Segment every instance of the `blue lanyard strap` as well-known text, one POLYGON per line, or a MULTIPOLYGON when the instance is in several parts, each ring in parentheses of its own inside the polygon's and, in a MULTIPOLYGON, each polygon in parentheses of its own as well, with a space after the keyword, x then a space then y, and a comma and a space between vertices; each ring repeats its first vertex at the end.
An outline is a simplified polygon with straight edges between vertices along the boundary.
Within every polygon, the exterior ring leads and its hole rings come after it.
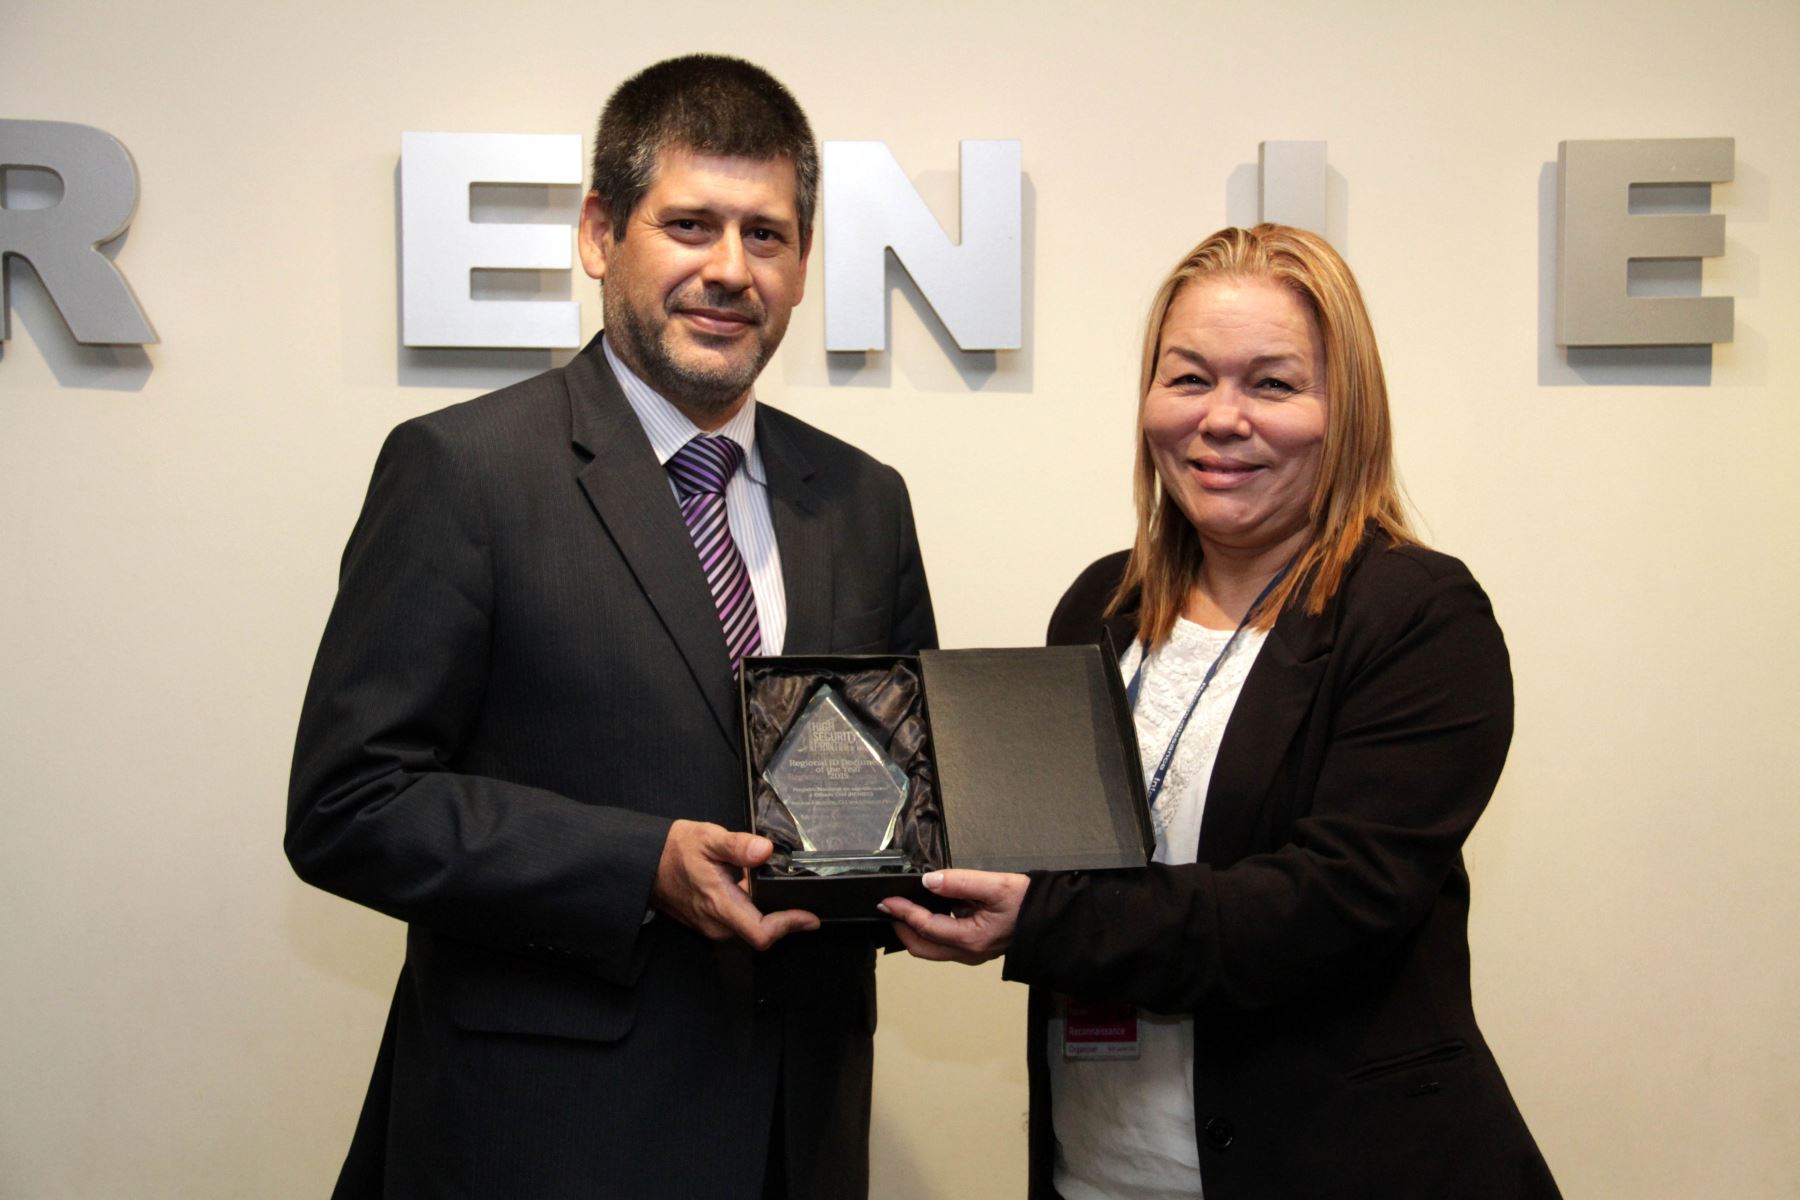
MULTIPOLYGON (((1229 639, 1209 666, 1148 783, 1146 797, 1147 805, 1154 808, 1181 739, 1191 719, 1219 669, 1238 642, 1252 616, 1285 575, 1292 564, 1291 559, 1268 582, 1250 606, 1229 639)), ((1127 689, 1127 699, 1134 716, 1150 650, 1148 638, 1139 642, 1140 658, 1127 689)))

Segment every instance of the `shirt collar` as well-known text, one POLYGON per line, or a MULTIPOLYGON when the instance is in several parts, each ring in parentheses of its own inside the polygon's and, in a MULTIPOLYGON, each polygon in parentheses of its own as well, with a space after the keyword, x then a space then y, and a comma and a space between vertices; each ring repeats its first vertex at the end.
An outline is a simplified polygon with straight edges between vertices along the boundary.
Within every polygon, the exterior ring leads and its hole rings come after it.
MULTIPOLYGON (((613 350, 609 339, 602 335, 602 346, 605 357, 619 383, 627 401, 645 430, 659 464, 663 465, 692 438, 706 434, 676 407, 626 366, 613 350)), ((753 482, 767 486, 755 438, 755 418, 756 400, 753 392, 738 412, 724 425, 713 433, 734 440, 744 451, 744 471, 753 482)))

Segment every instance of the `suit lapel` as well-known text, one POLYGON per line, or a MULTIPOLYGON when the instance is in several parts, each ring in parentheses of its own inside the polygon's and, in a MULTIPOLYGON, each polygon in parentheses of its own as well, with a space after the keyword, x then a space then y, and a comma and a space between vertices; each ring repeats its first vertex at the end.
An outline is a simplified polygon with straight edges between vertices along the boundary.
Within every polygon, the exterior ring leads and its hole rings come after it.
POLYGON ((577 479, 593 508, 682 655, 695 685, 700 689, 728 741, 737 746, 735 693, 719 618, 697 556, 669 484, 644 431, 601 355, 597 337, 565 370, 572 406, 572 439, 579 452, 592 457, 578 466, 577 479))
POLYGON ((1278 617, 1244 683, 1222 737, 1208 790, 1199 843, 1199 861, 1216 866, 1229 864, 1254 851, 1253 840, 1267 804, 1272 785, 1299 726, 1312 705, 1331 650, 1332 635, 1327 616, 1309 617, 1294 608, 1278 617))
POLYGON ((760 405, 757 410, 757 440, 767 481, 771 517, 780 555, 787 611, 783 653, 823 653, 831 649, 833 589, 830 518, 815 488, 813 466, 790 438, 781 414, 760 405))

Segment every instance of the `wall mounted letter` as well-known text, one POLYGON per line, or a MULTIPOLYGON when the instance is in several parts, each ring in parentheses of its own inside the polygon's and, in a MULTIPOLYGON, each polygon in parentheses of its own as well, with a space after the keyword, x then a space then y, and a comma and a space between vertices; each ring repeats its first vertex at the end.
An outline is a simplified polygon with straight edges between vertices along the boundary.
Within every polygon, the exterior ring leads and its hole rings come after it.
POLYGON ((827 351, 885 350, 887 344, 885 250, 891 247, 960 348, 967 350, 1019 349, 1022 344, 1022 193, 1021 142, 1014 140, 969 140, 961 142, 961 240, 953 244, 882 141, 826 141, 823 148, 827 351))
POLYGON ((1259 144, 1259 214, 1262 221, 1289 225, 1327 236, 1328 192, 1327 142, 1323 141, 1266 141, 1259 144))
MULTIPOLYGON (((126 232, 138 199, 138 177, 131 155, 120 141, 99 129, 74 123, 0 119, 0 172, 9 167, 37 167, 53 172, 63 183, 62 199, 47 208, 0 209, 0 263, 14 254, 30 262, 76 340, 81 343, 139 345, 156 343, 158 339, 120 270, 96 248, 126 232)), ((0 272, 0 340, 10 335, 4 275, 0 272)))
POLYGON ((574 134, 477 134, 404 132, 401 161, 403 344, 414 347, 566 348, 580 345, 580 306, 573 301, 475 300, 470 295, 473 269, 568 270, 573 266, 572 226, 476 223, 471 220, 471 187, 476 183, 581 184, 582 178, 581 136, 574 134))
POLYGON ((1559 145, 1556 344, 1566 347, 1700 345, 1731 341, 1733 329, 1733 300, 1728 297, 1631 297, 1627 287, 1628 261, 1635 259, 1692 259, 1723 254, 1725 217, 1715 214, 1632 215, 1628 208, 1632 184, 1687 184, 1729 181, 1733 178, 1734 138, 1565 141, 1559 145))

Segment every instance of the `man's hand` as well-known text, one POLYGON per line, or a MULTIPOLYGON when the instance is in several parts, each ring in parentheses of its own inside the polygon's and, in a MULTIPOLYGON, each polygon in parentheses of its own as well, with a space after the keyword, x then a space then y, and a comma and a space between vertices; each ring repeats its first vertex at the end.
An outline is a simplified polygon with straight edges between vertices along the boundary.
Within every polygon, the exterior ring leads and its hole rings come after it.
POLYGON ((652 888, 652 905, 657 910, 717 941, 736 936, 757 950, 765 950, 789 933, 819 928, 817 916, 799 909, 763 914, 748 898, 745 871, 766 861, 775 848, 767 838, 743 832, 734 832, 715 824, 678 819, 671 825, 652 888))
POLYGON ((877 906, 883 913, 895 919, 895 932, 910 953, 924 959, 980 964, 1005 952, 1012 940, 1021 904, 1030 880, 1025 875, 954 869, 931 872, 922 879, 925 887, 941 897, 959 901, 954 916, 935 913, 901 897, 890 897, 877 906))

